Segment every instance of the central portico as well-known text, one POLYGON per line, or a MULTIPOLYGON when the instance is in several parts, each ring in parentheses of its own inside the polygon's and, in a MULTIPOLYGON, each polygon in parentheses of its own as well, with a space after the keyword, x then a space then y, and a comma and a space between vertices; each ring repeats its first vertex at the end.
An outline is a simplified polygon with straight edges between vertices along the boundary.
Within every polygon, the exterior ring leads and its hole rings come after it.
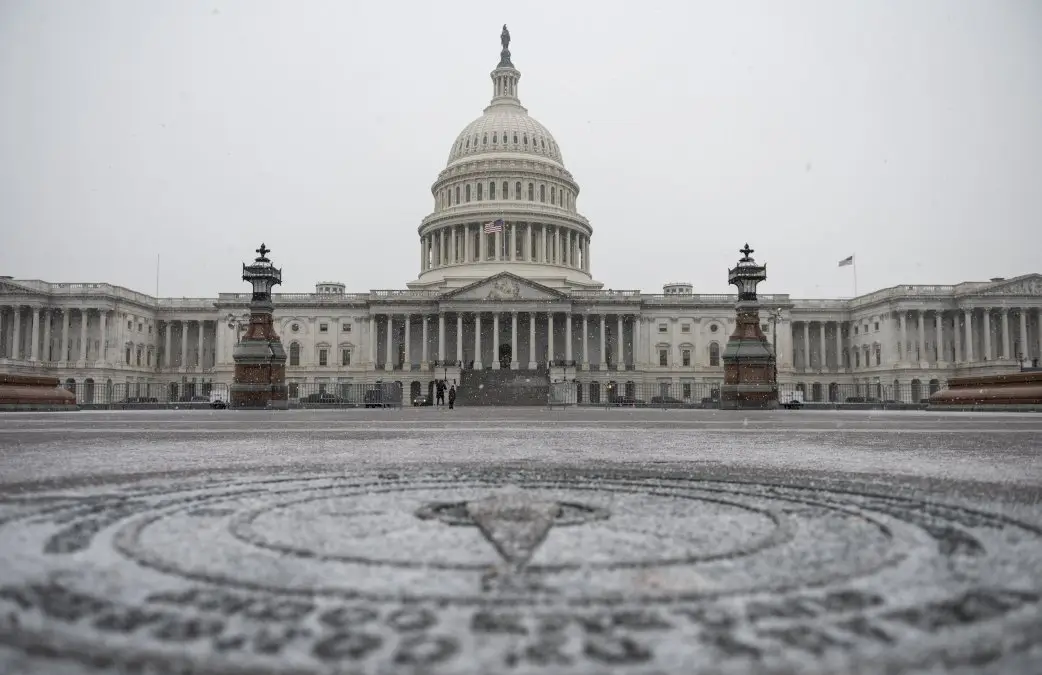
POLYGON ((504 272, 433 298, 429 308, 413 305, 406 307, 389 302, 371 309, 371 327, 383 352, 370 355, 377 368, 390 371, 435 368, 445 376, 464 369, 562 370, 634 369, 634 355, 639 353, 639 298, 633 298, 633 303, 621 302, 619 308, 609 314, 582 303, 582 298, 536 283, 508 272, 504 272))

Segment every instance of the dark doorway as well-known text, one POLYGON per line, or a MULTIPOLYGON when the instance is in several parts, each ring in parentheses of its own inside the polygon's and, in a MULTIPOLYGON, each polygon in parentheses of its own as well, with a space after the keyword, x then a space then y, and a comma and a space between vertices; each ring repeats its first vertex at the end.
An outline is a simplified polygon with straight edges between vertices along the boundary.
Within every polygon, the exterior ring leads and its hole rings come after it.
POLYGON ((509 370, 512 358, 512 345, 508 343, 504 344, 501 344, 499 348, 499 357, 500 367, 509 370))

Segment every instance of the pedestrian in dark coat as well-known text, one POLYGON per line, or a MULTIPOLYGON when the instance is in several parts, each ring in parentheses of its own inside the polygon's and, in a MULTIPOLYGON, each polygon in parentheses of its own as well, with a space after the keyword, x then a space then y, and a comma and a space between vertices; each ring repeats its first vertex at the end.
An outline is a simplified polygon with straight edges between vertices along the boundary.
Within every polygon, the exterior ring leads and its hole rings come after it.
POLYGON ((456 397, 456 390, 454 385, 452 385, 449 390, 448 395, 448 406, 450 410, 454 408, 454 404, 456 397))

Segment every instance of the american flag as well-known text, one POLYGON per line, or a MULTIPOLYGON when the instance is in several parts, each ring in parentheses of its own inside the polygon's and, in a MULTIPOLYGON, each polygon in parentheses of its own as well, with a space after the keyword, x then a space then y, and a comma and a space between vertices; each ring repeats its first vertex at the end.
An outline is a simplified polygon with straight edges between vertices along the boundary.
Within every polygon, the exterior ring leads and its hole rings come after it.
POLYGON ((501 218, 494 221, 484 224, 484 234, 491 234, 503 231, 504 222, 501 218))

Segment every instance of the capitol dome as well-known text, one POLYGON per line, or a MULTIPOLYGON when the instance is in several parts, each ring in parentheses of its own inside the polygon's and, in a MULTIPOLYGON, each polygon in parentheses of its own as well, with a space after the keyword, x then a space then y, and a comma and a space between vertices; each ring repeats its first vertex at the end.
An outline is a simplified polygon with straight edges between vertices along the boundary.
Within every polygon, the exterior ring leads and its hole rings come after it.
POLYGON ((513 66, 509 49, 510 36, 505 26, 501 37, 502 49, 498 66, 491 73, 493 97, 481 116, 468 124, 453 140, 446 165, 431 188, 435 200, 434 211, 423 220, 418 231, 421 241, 421 267, 418 279, 408 284, 411 289, 460 287, 505 271, 551 287, 602 288, 590 275, 589 245, 593 229, 575 207, 580 188, 564 165, 559 144, 547 128, 529 115, 519 100, 518 84, 522 74, 513 66))

